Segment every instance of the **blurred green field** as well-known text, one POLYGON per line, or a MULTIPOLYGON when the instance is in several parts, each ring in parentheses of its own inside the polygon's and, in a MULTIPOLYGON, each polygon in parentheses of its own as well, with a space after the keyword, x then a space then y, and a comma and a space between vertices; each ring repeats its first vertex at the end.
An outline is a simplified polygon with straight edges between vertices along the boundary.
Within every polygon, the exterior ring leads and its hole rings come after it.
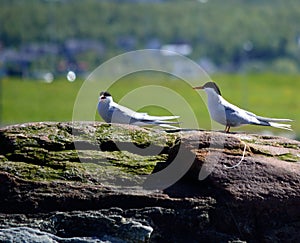
MULTIPOLYGON (((173 113, 181 116, 182 126, 195 128, 194 123, 189 120, 191 111, 195 114, 200 128, 207 129, 223 129, 223 127, 211 122, 203 99, 207 99, 203 91, 194 91, 190 86, 183 81, 169 75, 154 73, 135 73, 119 80, 112 85, 109 89, 117 103, 121 98, 121 103, 132 108, 140 107, 139 111, 144 111, 154 115, 167 115, 173 113), (159 92, 159 86, 163 90, 170 90, 177 93, 173 101, 159 92), (139 98, 134 100, 127 99, 122 100, 129 93, 133 91, 139 91, 139 98), (150 85, 157 85, 154 89, 145 89, 144 95, 141 91, 144 87, 150 85), (181 105, 182 98, 186 101, 185 105, 181 105), (202 98, 197 94, 201 92, 202 98), (191 110, 189 110, 186 105, 190 106, 191 110), (152 100, 148 99, 152 96, 152 100), (161 108, 158 104, 162 104, 161 108)), ((300 100, 298 92, 300 91, 300 75, 292 74, 277 74, 266 73, 262 74, 220 74, 212 76, 213 80, 218 83, 223 96, 229 101, 243 108, 251 111, 259 115, 282 118, 289 118, 295 120, 292 124, 294 131, 298 138, 300 137, 300 114, 300 100)), ((19 123, 37 121, 68 121, 72 120, 73 109, 77 94, 84 82, 83 80, 77 80, 72 83, 68 82, 64 79, 56 80, 52 83, 47 83, 29 80, 21 80, 9 78, 5 78, 1 80, 2 84, 2 110, 1 125, 5 125, 19 123)), ((286 132, 281 130, 254 126, 246 126, 239 128, 233 128, 232 131, 244 131, 261 133, 265 131, 270 131, 276 134, 282 134, 286 132)), ((95 114, 95 120, 101 120, 98 115, 96 109, 98 97, 86 97, 95 100, 95 106, 93 107, 95 114)), ((295 134, 288 132, 291 137, 295 134)))

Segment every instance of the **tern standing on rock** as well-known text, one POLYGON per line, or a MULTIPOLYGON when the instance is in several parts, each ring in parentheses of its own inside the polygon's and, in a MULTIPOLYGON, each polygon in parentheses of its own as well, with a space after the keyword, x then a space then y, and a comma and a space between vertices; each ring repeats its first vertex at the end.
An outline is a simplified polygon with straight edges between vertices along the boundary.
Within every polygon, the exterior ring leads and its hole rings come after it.
POLYGON ((282 119, 270 118, 258 116, 248 111, 242 109, 230 103, 224 99, 221 95, 220 89, 218 87, 214 82, 209 82, 201 86, 193 88, 196 89, 202 89, 206 92, 208 99, 208 107, 211 118, 217 122, 226 126, 225 128, 225 132, 229 132, 230 128, 248 124, 274 127, 289 130, 291 130, 291 125, 278 123, 279 122, 290 122, 293 120, 287 119, 282 119))
POLYGON ((100 93, 98 105, 98 110, 99 114, 105 122, 109 123, 113 123, 130 124, 142 126, 149 125, 157 125, 162 127, 173 128, 178 128, 171 125, 180 124, 177 122, 167 121, 169 120, 176 119, 180 116, 151 116, 146 113, 142 113, 136 112, 130 109, 120 105, 114 102, 112 97, 109 92, 105 91, 100 93))

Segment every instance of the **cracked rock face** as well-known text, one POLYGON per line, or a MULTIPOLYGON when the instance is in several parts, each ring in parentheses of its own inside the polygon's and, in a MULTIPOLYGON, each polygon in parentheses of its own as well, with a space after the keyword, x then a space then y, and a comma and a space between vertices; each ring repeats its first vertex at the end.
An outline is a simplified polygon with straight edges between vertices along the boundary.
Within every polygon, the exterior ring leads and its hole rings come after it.
POLYGON ((46 122, 17 125, 0 129, 0 240, 5 241, 18 234, 29 243, 35 237, 61 242, 68 241, 95 242, 228 242, 236 240, 255 242, 296 242, 300 240, 299 226, 300 220, 300 142, 280 137, 266 136, 238 133, 234 134, 206 131, 166 131, 124 125, 80 122, 72 123, 55 123, 46 122))

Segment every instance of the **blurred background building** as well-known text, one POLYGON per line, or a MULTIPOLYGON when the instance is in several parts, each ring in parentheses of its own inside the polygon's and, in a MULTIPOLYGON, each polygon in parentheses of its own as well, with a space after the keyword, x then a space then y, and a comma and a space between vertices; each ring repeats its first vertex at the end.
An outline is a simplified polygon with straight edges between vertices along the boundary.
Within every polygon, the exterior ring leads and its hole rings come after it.
MULTIPOLYGON (((299 118, 300 102, 296 99, 300 74, 300 0, 225 0, 66 0, 0 0, 0 126, 22 122, 52 120, 59 121, 72 119, 72 112, 77 93, 82 83, 91 72, 105 62, 118 55, 131 51, 146 49, 155 49, 172 58, 172 52, 176 52, 189 58, 197 63, 220 84, 225 94, 229 94, 233 102, 246 109, 265 115, 295 119, 299 118)), ((174 62, 173 75, 192 72, 179 62, 174 62)), ((138 77, 124 88, 134 89, 138 85, 142 78, 138 77)), ((193 100, 198 115, 206 112, 206 108, 193 100)), ((199 122, 204 122, 203 126, 209 128, 210 122, 199 117, 199 122)), ((114 91, 117 99, 121 97, 123 88, 114 91)), ((297 134, 300 134, 300 124, 293 125, 297 134)), ((192 96, 190 89, 185 89, 186 96, 192 96)), ((132 60, 136 63, 144 60, 132 60)), ((159 81, 165 78, 158 77, 159 81)))
POLYGON ((88 0, 84 1, 76 0, 1 0, 0 17, 0 75, 28 77, 51 81, 52 76, 65 75, 70 69, 79 75, 89 72, 103 62, 116 55, 132 50, 148 48, 176 51, 191 58, 202 65, 209 72, 229 72, 258 71, 299 72, 300 68, 300 2, 295 0, 286 1, 280 0, 275 0, 270 4, 269 0, 255 1, 247 0, 239 1, 229 0, 225 2, 221 0, 188 0, 184 1, 168 0, 88 0))

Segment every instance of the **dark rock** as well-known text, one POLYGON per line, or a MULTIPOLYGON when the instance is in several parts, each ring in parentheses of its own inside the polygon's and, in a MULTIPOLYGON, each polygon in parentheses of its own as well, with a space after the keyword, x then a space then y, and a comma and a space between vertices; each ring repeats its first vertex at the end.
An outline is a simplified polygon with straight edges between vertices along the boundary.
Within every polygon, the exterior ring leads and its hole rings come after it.
POLYGON ((9 241, 18 234, 21 242, 43 241, 72 242, 256 242, 300 242, 300 209, 300 143, 286 138, 246 134, 227 134, 219 132, 197 131, 180 131, 169 133, 163 131, 124 125, 114 125, 99 123, 48 123, 44 122, 12 126, 0 129, 0 241, 9 241))

